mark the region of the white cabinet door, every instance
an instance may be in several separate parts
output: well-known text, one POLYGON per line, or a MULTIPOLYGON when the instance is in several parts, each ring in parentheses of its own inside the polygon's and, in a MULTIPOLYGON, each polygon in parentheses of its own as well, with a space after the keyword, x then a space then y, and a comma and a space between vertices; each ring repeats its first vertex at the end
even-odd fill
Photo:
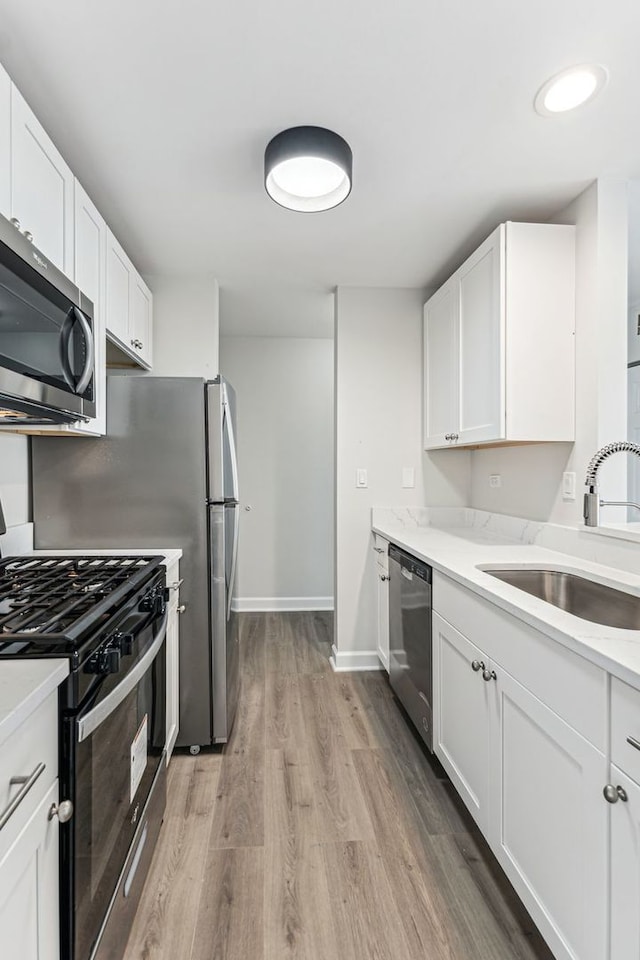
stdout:
POLYGON ((508 674, 492 664, 498 676, 488 684, 500 692, 492 737, 491 780, 492 786, 489 842, 501 865, 533 917, 558 960, 602 960, 606 955, 607 849, 607 805, 602 794, 607 772, 605 756, 508 674))
POLYGON ((425 449, 447 446, 451 443, 450 437, 458 432, 458 295, 456 282, 448 282, 425 304, 423 341, 424 359, 424 441, 425 449))
POLYGON ((502 283, 504 254, 504 227, 501 226, 482 244, 457 273, 459 292, 459 443, 471 443, 495 440, 505 436, 505 419, 504 292, 502 283))
POLYGON ((491 702, 495 695, 495 685, 482 680, 483 655, 479 649, 434 612, 432 620, 434 660, 434 749, 466 805, 483 832, 487 831, 489 794, 489 747, 491 702))
POLYGON ((611 939, 609 957, 613 960, 638 960, 640 956, 640 787, 612 764, 610 782, 614 786, 619 786, 625 791, 626 801, 608 804, 611 829, 611 939))
POLYGON ((107 334, 127 351, 131 349, 129 332, 130 328, 131 288, 134 268, 123 249, 109 229, 107 230, 106 304, 106 326, 107 334))
POLYGON ((377 579, 377 649, 378 655, 385 669, 389 671, 389 595, 388 568, 376 562, 375 566, 377 579))
POLYGON ((11 216, 11 81, 9 76, 0 64, 0 213, 9 220, 11 216))
POLYGON ((132 278, 131 291, 132 299, 130 311, 130 337, 131 345, 138 355, 139 363, 148 369, 152 367, 152 297, 151 293, 138 274, 134 273, 132 278))
POLYGON ((75 283, 94 303, 95 380, 97 412, 96 417, 86 424, 77 424, 77 432, 86 433, 93 435, 103 435, 106 431, 106 360, 105 305, 106 283, 106 245, 107 229, 105 221, 80 184, 76 179, 75 186, 75 283))
POLYGON ((17 218, 23 231, 29 231, 33 238, 33 243, 56 266, 74 280, 73 250, 74 198, 74 178, 70 169, 14 84, 11 94, 11 216, 17 218))
POLYGON ((49 810, 58 800, 58 781, 56 780, 43 800, 25 826, 0 860, 0 939, 2 960, 59 960, 58 871, 58 818, 48 819, 49 810))
POLYGON ((178 600, 176 599, 170 606, 167 625, 166 647, 167 663, 166 702, 166 739, 167 761, 168 765, 176 741, 179 729, 179 625, 178 600))

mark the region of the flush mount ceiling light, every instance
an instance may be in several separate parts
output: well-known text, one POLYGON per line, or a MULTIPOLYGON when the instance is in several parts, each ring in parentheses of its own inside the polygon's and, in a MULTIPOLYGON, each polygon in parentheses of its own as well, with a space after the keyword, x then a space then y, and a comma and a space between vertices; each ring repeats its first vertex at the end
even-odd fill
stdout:
POLYGON ((608 78, 608 72, 604 66, 596 64, 584 64, 565 69, 548 80, 539 90, 534 101, 536 111, 543 116, 554 116, 574 109, 592 100, 601 89, 606 85, 608 78))
POLYGON ((344 201, 351 191, 352 179, 352 152, 347 142, 337 134, 325 128, 312 126, 299 126, 284 130, 270 141, 265 151, 265 188, 270 197, 278 204, 292 210, 304 212, 316 212, 330 209, 344 201))

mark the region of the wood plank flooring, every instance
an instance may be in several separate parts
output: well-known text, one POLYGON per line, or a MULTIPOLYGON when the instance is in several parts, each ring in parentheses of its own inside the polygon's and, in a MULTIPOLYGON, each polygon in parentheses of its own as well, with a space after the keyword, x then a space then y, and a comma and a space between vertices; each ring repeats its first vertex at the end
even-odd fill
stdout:
POLYGON ((239 710, 232 736, 224 750, 174 755, 169 770, 167 813, 127 950, 126 960, 554 960, 437 762, 424 750, 395 700, 384 673, 334 674, 329 667, 331 615, 319 613, 293 614, 243 614, 241 620, 242 684, 239 710))

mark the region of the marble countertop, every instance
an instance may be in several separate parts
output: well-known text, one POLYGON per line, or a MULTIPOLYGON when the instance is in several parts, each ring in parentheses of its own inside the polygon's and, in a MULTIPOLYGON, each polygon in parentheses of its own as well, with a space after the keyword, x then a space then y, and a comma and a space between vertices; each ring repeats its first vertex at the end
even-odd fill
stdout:
POLYGON ((0 662, 0 747, 47 697, 68 676, 69 668, 67 659, 48 659, 32 660, 26 659, 0 662))
POLYGON ((502 609, 605 669, 640 690, 640 631, 617 629, 583 620, 517 588, 490 576, 482 567, 505 568, 543 567, 574 573, 640 596, 640 575, 528 542, 529 535, 536 536, 541 525, 519 521, 520 527, 505 522, 486 526, 464 522, 464 517, 437 517, 437 523, 418 516, 413 523, 397 511, 373 510, 372 530, 502 609), (523 525, 536 529, 527 531, 523 525))

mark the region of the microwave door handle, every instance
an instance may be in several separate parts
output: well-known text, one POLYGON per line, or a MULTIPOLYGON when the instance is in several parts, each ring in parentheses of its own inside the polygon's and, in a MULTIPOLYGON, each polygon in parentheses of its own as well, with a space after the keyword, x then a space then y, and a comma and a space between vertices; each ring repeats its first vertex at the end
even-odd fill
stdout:
POLYGON ((69 360, 69 346, 72 329, 75 319, 74 308, 71 308, 66 315, 60 330, 59 339, 59 353, 60 361, 64 378, 70 389, 75 390, 75 386, 73 372, 69 360))
POLYGON ((84 314, 75 307, 72 307, 67 314, 61 328, 60 335, 60 359, 65 380, 70 388, 78 395, 82 395, 86 389, 93 374, 94 352, 94 342, 91 328, 84 314), (69 359, 70 338, 73 326, 76 321, 80 324, 86 345, 86 357, 83 371, 76 384, 69 359))
POLYGON ((76 386, 76 392, 81 396, 88 386, 93 375, 94 355, 94 339, 92 330, 90 325, 83 313, 75 307, 73 309, 75 318, 80 325, 85 339, 86 349, 86 353, 85 366, 76 386))

